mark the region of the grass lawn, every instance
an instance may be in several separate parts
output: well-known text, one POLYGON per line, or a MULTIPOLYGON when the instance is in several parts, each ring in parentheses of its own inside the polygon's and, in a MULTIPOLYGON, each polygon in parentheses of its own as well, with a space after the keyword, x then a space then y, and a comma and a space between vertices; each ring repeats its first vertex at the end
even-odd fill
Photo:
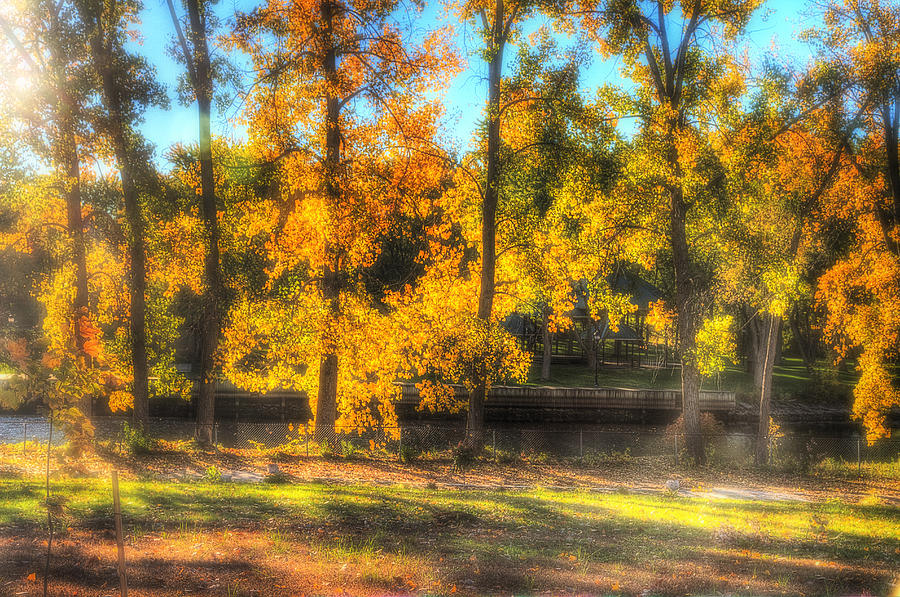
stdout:
MULTIPOLYGON (((583 490, 478 491, 407 485, 301 483, 249 485, 217 483, 179 483, 134 479, 121 482, 131 595, 170 595, 433 594, 518 594, 685 595, 689 594, 804 595, 891 594, 900 565, 900 513, 894 503, 871 496, 854 502, 838 499, 815 502, 736 501, 583 490)), ((115 553, 109 482, 105 478, 56 480, 53 491, 65 499, 51 572, 56 594, 111 595, 116 590, 115 553)), ((46 531, 40 478, 0 478, 0 595, 39 594, 46 531)))
MULTIPOLYGON (((598 385, 608 387, 680 389, 680 371, 676 366, 662 369, 642 367, 637 368, 606 366, 599 369, 598 385)), ((813 387, 823 385, 822 381, 812 379, 799 358, 784 358, 782 362, 774 367, 773 385, 776 395, 780 393, 799 396, 821 388, 813 387)), ((552 364, 551 377, 549 381, 540 381, 540 364, 533 366, 529 374, 529 384, 575 387, 594 387, 594 372, 585 365, 561 362, 552 364)), ((703 389, 716 389, 731 390, 741 393, 753 392, 753 377, 741 368, 729 367, 717 379, 704 379, 703 389)), ((845 371, 838 371, 821 362, 818 371, 819 376, 825 379, 832 392, 849 392, 858 380, 858 374, 852 365, 845 371)))

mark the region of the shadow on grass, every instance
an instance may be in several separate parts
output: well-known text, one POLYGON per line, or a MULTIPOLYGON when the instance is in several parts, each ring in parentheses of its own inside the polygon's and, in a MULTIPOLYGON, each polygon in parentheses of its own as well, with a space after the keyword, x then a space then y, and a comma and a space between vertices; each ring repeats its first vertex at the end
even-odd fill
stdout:
MULTIPOLYGON (((130 550, 127 564, 129 588, 152 594, 165 591, 169 594, 207 590, 216 585, 227 585, 231 579, 258 576, 259 569, 251 560, 243 558, 227 558, 219 559, 199 558, 187 560, 168 559, 161 557, 136 555, 130 550)), ((77 544, 64 534, 55 546, 50 563, 50 586, 57 591, 60 585, 82 587, 88 590, 95 590, 102 587, 117 587, 119 582, 115 561, 102 559, 90 546, 114 544, 114 537, 91 536, 90 543, 77 544)), ((45 552, 43 548, 35 549, 34 544, 40 542, 40 537, 25 534, 8 543, 0 543, 0 561, 5 562, 0 568, 0 591, 8 590, 18 582, 23 590, 31 586, 26 576, 39 570, 37 582, 42 582, 45 552)), ((13 594, 32 594, 18 591, 13 594)))
MULTIPOLYGON (((877 528, 895 528, 896 508, 878 505, 725 502, 638 495, 605 495, 580 492, 433 491, 392 487, 336 485, 244 486, 225 484, 173 484, 123 483, 123 501, 127 526, 160 531, 202 532, 235 529, 265 532, 284 531, 285 557, 312 545, 325 561, 419 558, 425 568, 446 581, 478 593, 551 591, 596 592, 607 591, 614 579, 638 582, 660 594, 740 590, 748 583, 762 590, 817 591, 886 592, 897 563, 896 538, 878 534, 877 528), (761 529, 748 531, 742 520, 755 520, 761 529), (873 533, 857 531, 870 524, 873 533)), ((103 483, 72 481, 56 488, 68 497, 68 515, 73 526, 90 529, 111 529, 110 501, 103 483)), ((41 487, 36 483, 0 483, 0 514, 5 519, 15 518, 15 509, 38 505, 41 487)), ((190 558, 182 564, 214 578, 217 562, 190 558)), ((359 581, 375 590, 387 586, 375 575, 359 581)), ((170 560, 158 564, 162 574, 169 574, 170 560)), ((227 568, 241 567, 243 560, 233 560, 227 568)), ((35 531, 41 522, 27 518, 35 531)))

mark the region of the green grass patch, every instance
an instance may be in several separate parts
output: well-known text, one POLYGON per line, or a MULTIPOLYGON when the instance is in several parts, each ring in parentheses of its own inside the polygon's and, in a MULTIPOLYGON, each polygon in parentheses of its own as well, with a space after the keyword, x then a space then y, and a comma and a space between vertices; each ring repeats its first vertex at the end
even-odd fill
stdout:
MULTIPOLYGON (((811 525, 810 516, 823 517, 829 538, 827 553, 837 556, 888 540, 900 541, 900 517, 897 509, 880 504, 870 505, 850 504, 836 499, 825 504, 692 499, 655 495, 536 490, 523 492, 434 490, 394 486, 339 486, 315 483, 277 486, 211 483, 172 483, 148 481, 121 481, 120 488, 125 518, 141 528, 166 527, 178 530, 280 521, 304 521, 306 525, 346 530, 367 528, 368 543, 344 542, 334 547, 348 551, 374 551, 378 543, 403 534, 414 540, 424 528, 453 528, 496 529, 512 540, 518 531, 550 535, 557 533, 616 533, 627 548, 628 538, 635 539, 635 551, 627 557, 653 557, 655 550, 670 550, 647 539, 661 539, 663 544, 676 537, 685 546, 707 545, 717 531, 726 526, 748 541, 765 537, 776 552, 793 553, 798 549, 818 553, 822 550, 808 540, 823 524, 811 525)), ((110 487, 105 480, 80 479, 52 482, 53 493, 63 498, 67 519, 73 525, 89 525, 112 514, 110 487)), ((44 524, 43 486, 39 480, 5 480, 0 480, 0 526, 44 524)), ((532 553, 540 545, 525 541, 506 545, 509 554, 532 553)), ((589 551, 591 542, 574 539, 573 545, 589 551)))
MULTIPOLYGON (((562 590, 574 583, 581 588, 620 587, 639 594, 642 586, 656 587, 654 594, 729 592, 747 586, 796 594, 803 589, 820 594, 849 590, 885 594, 889 589, 900 558, 900 511, 877 497, 856 504, 834 499, 823 503, 750 501, 685 498, 651 494, 609 494, 586 491, 459 491, 400 486, 342 485, 311 483, 285 485, 123 481, 120 486, 126 532, 132 545, 151 536, 159 540, 199 545, 224 532, 256 537, 264 552, 252 558, 305 558, 328 563, 339 572, 349 566, 362 586, 391 587, 410 565, 418 576, 450 588, 472 579, 469 593, 491 592, 498 586, 522 593, 562 590), (702 573, 688 585, 684 570, 698 570, 702 573), (865 571, 848 576, 832 575, 849 569, 865 571)), ((112 528, 111 488, 104 479, 54 481, 52 491, 63 499, 64 525, 71 530, 112 528)), ((39 532, 45 523, 40 480, 0 480, 0 536, 28 531, 39 532)))
MULTIPOLYGON (((823 397, 838 401, 846 400, 859 377, 852 363, 842 372, 823 362, 819 363, 811 376, 801 360, 796 358, 785 358, 773 368, 773 387, 775 394, 786 394, 796 398, 822 401, 823 397)), ((643 367, 637 368, 604 366, 599 369, 596 382, 602 387, 680 389, 680 370, 674 366, 664 369, 643 367)), ((596 374, 584 364, 574 363, 553 363, 549 380, 540 380, 540 365, 533 366, 529 373, 528 384, 570 387, 594 387, 596 374)), ((713 390, 718 388, 743 393, 753 393, 753 377, 740 367, 732 366, 723 371, 719 377, 703 379, 703 389, 713 390)))

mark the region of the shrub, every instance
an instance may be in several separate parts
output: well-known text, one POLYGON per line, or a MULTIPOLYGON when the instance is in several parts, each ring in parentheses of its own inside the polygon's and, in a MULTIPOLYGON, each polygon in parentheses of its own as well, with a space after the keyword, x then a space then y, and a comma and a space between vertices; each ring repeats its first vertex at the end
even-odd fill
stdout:
POLYGON ((212 483, 216 483, 221 481, 222 477, 221 471, 214 465, 210 465, 205 471, 203 479, 208 482, 212 483))
POLYGON ((791 398, 810 403, 845 406, 852 401, 852 387, 841 382, 836 371, 831 370, 826 372, 814 372, 809 381, 800 388, 792 393, 791 398))
POLYGON ((196 438, 193 437, 189 439, 177 439, 173 440, 155 439, 153 448, 156 453, 177 453, 196 454, 202 449, 196 438))
POLYGON ((296 458, 305 453, 305 445, 298 440, 291 440, 279 445, 268 447, 265 443, 248 440, 259 455, 268 457, 273 460, 284 462, 295 460, 296 458))
POLYGON ((805 475, 809 473, 817 460, 816 455, 821 449, 816 439, 799 436, 786 436, 780 435, 771 437, 768 465, 777 470, 789 473, 805 475))
POLYGON ((409 464, 419 459, 422 454, 422 450, 417 444, 411 443, 405 443, 400 446, 399 455, 400 463, 409 464))
POLYGON ((359 450, 356 445, 349 440, 342 440, 340 446, 340 452, 343 457, 349 459, 354 458, 357 454, 359 450))
POLYGON ((474 463, 480 449, 473 444, 463 440, 453 449, 453 467, 454 471, 463 471, 471 467, 474 463))
POLYGON ((858 477, 858 470, 862 477, 900 480, 900 459, 880 461, 865 460, 859 468, 855 460, 846 461, 833 458, 825 458, 815 465, 814 469, 817 474, 842 477, 858 477))
POLYGON ((485 450, 490 459, 500 464, 511 464, 519 461, 520 459, 519 454, 509 450, 499 449, 495 449, 492 447, 486 447, 485 450))
POLYGON ((323 458, 327 458, 329 459, 338 457, 339 455, 336 444, 332 441, 325 439, 327 440, 322 440, 319 444, 319 448, 320 454, 323 458))
POLYGON ((140 427, 133 427, 127 422, 125 422, 119 435, 119 442, 129 454, 147 454, 151 452, 155 446, 155 441, 140 427))

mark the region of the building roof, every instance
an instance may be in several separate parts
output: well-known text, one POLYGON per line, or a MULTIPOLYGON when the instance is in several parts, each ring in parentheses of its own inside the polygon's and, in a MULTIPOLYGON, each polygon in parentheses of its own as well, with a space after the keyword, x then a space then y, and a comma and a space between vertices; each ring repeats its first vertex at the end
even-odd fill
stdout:
POLYGON ((652 284, 637 276, 633 276, 626 273, 621 273, 617 275, 615 273, 610 281, 614 288, 619 292, 630 294, 632 297, 631 301, 638 306, 639 310, 648 310, 650 303, 658 301, 662 298, 662 292, 652 284))
MULTIPOLYGON (((637 276, 632 275, 626 272, 617 272, 610 275, 607 280, 614 290, 618 293, 630 295, 631 302, 637 306, 640 311, 648 311, 650 303, 658 301, 662 298, 662 292, 652 284, 637 276)), ((587 285, 583 283, 576 288, 577 301, 573 314, 587 316, 587 285)))
POLYGON ((630 341, 643 341, 643 338, 630 326, 620 322, 617 327, 617 331, 613 331, 608 325, 608 321, 605 316, 598 324, 599 330, 599 335, 598 339, 630 341))

